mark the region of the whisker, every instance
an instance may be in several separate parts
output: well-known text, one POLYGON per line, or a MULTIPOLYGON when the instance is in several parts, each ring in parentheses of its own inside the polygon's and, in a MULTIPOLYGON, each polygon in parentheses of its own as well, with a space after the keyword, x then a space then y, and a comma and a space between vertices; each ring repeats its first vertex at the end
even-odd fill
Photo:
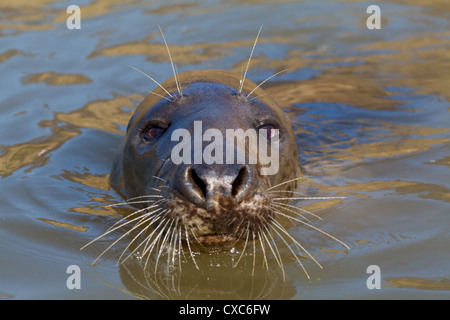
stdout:
POLYGON ((244 84, 246 76, 250 63, 253 53, 255 48, 261 31, 263 26, 261 24, 261 26, 256 37, 254 44, 251 51, 244 74, 240 84, 239 91, 239 95, 241 94, 244 84))
MULTIPOLYGON (((123 264, 128 258, 129 256, 125 259, 122 261, 121 262, 122 257, 127 251, 129 248, 140 235, 148 229, 151 225, 151 223, 148 224, 148 225, 143 228, 142 229, 129 243, 126 247, 122 252, 117 260, 116 266, 121 263, 123 264)), ((142 222, 142 223, 146 223, 150 221, 154 217, 149 217, 142 222)), ((135 227, 129 231, 136 229, 135 228, 139 226, 135 226, 135 227)), ((157 220, 159 219, 155 219, 155 221, 157 220)))
MULTIPOLYGON (((261 249, 262 247, 264 262, 263 260, 263 265, 264 267, 264 263, 265 261, 266 268, 268 272, 269 270, 269 268, 267 260, 265 248, 263 242, 264 241, 260 241, 261 249)), ((262 239, 261 234, 262 233, 258 231, 258 235, 260 239, 262 239)))
POLYGON ((274 190, 266 192, 270 194, 283 193, 287 193, 300 195, 302 196, 306 196, 306 194, 299 192, 288 190, 274 190))
MULTIPOLYGON (((292 240, 297 249, 297 250, 305 252, 307 256, 311 259, 322 269, 324 269, 323 268, 319 262, 297 241, 294 237, 290 235, 284 227, 277 221, 273 218, 272 219, 274 226, 276 225, 278 229, 286 235, 288 236, 288 238, 292 240)), ((275 228, 274 231, 276 232, 275 228)))
POLYGON ((182 92, 179 84, 177 74, 176 74, 174 65, 173 60, 171 56, 171 54, 167 43, 163 32, 159 24, 158 25, 159 28, 163 39, 168 53, 172 68, 174 76, 174 77, 178 91, 182 97, 182 92))
POLYGON ((178 255, 178 280, 177 287, 176 290, 174 285, 175 292, 179 295, 177 296, 181 296, 181 276, 182 270, 181 257, 182 251, 181 232, 181 227, 182 223, 180 223, 178 233, 177 231, 177 236, 176 238, 178 243, 179 244, 175 243, 175 246, 178 245, 177 253, 178 255))
POLYGON ((145 200, 140 201, 130 201, 118 203, 108 205, 105 207, 112 207, 128 205, 144 203, 149 203, 149 201, 153 201, 152 203, 156 201, 156 200, 145 200))
MULTIPOLYGON (((154 223, 163 217, 163 215, 169 210, 167 209, 163 211, 158 213, 157 215, 148 218, 148 220, 146 220, 150 223, 138 233, 130 242, 128 246, 124 249, 122 253, 119 257, 118 260, 118 262, 119 264, 122 257, 134 241, 143 233, 154 223)), ((122 261, 122 263, 125 262, 126 259, 122 261)), ((129 257, 128 255, 127 259, 129 257)))
MULTIPOLYGON (((175 226, 172 230, 172 233, 170 243, 170 249, 172 253, 171 262, 170 266, 169 263, 169 255, 168 253, 167 275, 170 276, 170 272, 171 268, 175 268, 175 263, 176 255, 178 255, 179 264, 178 267, 179 267, 178 272, 181 273, 181 263, 180 256, 181 256, 179 244, 179 238, 180 233, 176 231, 179 230, 179 226, 178 228, 179 223, 181 224, 179 219, 177 219, 176 222, 175 226)), ((175 274, 171 274, 172 286, 172 291, 176 293, 177 295, 181 295, 180 280, 180 275, 178 275, 178 282, 176 286, 175 281, 175 274)))
POLYGON ((188 233, 187 227, 186 229, 185 227, 186 243, 187 243, 190 254, 191 257, 194 263, 196 268, 199 270, 201 269, 199 268, 193 255, 192 248, 191 250, 190 243, 188 233))
MULTIPOLYGON (((129 258, 143 245, 144 245, 144 247, 142 251, 141 258, 144 258, 146 253, 147 246, 149 241, 152 240, 152 237, 158 230, 163 224, 167 219, 163 217, 159 224, 155 227, 149 235, 147 235, 145 239, 135 248, 130 253, 122 262, 122 263, 126 261, 129 258)), ((161 212, 161 215, 167 212, 168 210, 166 209, 165 211, 161 212)), ((155 238, 155 242, 156 240, 158 238, 155 238)))
POLYGON ((159 242, 160 242, 162 234, 164 233, 166 229, 168 224, 172 221, 169 217, 165 216, 154 228, 146 237, 142 244, 140 245, 144 244, 144 246, 142 250, 142 256, 150 256, 154 246, 159 242), (152 237, 156 234, 158 234, 154 237, 152 237))
MULTIPOLYGON (((168 238, 169 234, 169 232, 166 232, 164 236, 161 244, 159 248, 159 251, 157 255, 157 259, 155 263, 154 274, 156 278, 158 265, 159 264, 159 260, 161 256, 161 254, 166 245, 166 242, 168 238)), ((171 222, 167 230, 171 230, 171 228, 174 222, 175 221, 171 219, 171 222)))
POLYGON ((160 83, 150 76, 144 72, 132 66, 128 66, 131 68, 139 72, 151 80, 155 83, 161 88, 172 98, 174 97, 160 84, 160 83))
POLYGON ((252 274, 252 278, 254 275, 256 260, 256 250, 255 237, 255 233, 252 229, 253 248, 253 257, 252 274))
POLYGON ((149 93, 160 97, 170 102, 173 102, 173 100, 166 97, 155 92, 145 89, 145 91, 149 93))
POLYGON ((166 180, 160 177, 153 175, 152 178, 155 178, 161 180, 163 182, 168 182, 166 180))
POLYGON ((301 214, 300 213, 288 208, 280 206, 280 205, 273 203, 269 206, 275 210, 273 211, 281 210, 285 210, 295 214, 296 215, 308 222, 312 222, 310 220, 301 214))
MULTIPOLYGON (((104 233, 91 241, 79 249, 82 250, 93 243, 94 242, 114 231, 136 220, 149 215, 154 211, 151 212, 146 214, 142 216, 139 216, 130 220, 126 220, 125 217, 116 222, 115 224, 104 233), (125 220, 127 221, 117 226, 115 225, 125 220)), ((141 212, 150 208, 154 207, 156 205, 139 210, 138 210, 127 216, 128 217, 133 215, 139 212, 141 212)))
POLYGON ((167 274, 169 274, 171 264, 173 266, 175 261, 175 257, 176 249, 174 244, 176 243, 176 234, 175 229, 176 231, 179 221, 177 218, 175 225, 171 230, 171 234, 168 247, 169 247, 167 263, 167 274), (171 258, 170 256, 170 252, 172 253, 171 258))
POLYGON ((275 228, 275 225, 273 229, 275 231, 286 245, 293 255, 301 267, 306 276, 307 276, 308 280, 310 280, 310 277, 307 271, 302 263, 299 258, 298 258, 296 253, 295 253, 287 242, 275 228))
POLYGON ((293 213, 301 217, 310 222, 310 220, 305 217, 298 212, 296 212, 288 208, 292 208, 297 209, 307 214, 311 215, 316 218, 320 220, 324 220, 321 217, 315 214, 314 213, 299 207, 294 206, 289 204, 281 203, 282 202, 279 203, 275 201, 273 201, 272 205, 283 209, 293 213))
POLYGON ((264 227, 271 238, 273 243, 275 247, 275 250, 273 248, 268 239, 266 235, 266 233, 262 232, 262 234, 274 256, 282 271, 283 279, 284 282, 285 280, 285 272, 281 256, 277 246, 270 232, 267 228, 267 226, 264 227))
POLYGON ((246 97, 247 97, 251 96, 253 92, 266 82, 272 78, 276 76, 281 73, 288 71, 285 69, 286 70, 282 70, 274 74, 267 78, 259 84, 249 93, 248 93, 246 97))
MULTIPOLYGON (((243 75, 244 63, 241 63, 241 68, 240 75, 242 78, 243 75)), ((241 79, 240 81, 242 81, 241 79)))
MULTIPOLYGON (((151 195, 143 195, 130 198, 126 199, 127 202, 133 200, 141 199, 146 198, 163 198, 163 196, 159 195, 149 194, 151 195)), ((155 190, 162 192, 160 190, 156 189, 155 190)))
MULTIPOLYGON (((183 248, 183 238, 182 240, 183 234, 182 229, 185 229, 186 231, 186 228, 184 228, 184 224, 182 221, 179 228, 179 241, 180 251, 185 259, 187 259, 186 256, 185 252, 183 248)), ((181 260, 181 256, 180 259, 181 260)), ((181 263, 181 261, 179 262, 181 263)))
MULTIPOLYGON (((245 229, 243 229, 239 235, 238 237, 237 232, 242 224, 243 224, 244 220, 242 218, 241 220, 237 226, 235 228, 234 236, 236 237, 235 241, 233 241, 232 246, 233 246, 240 240, 241 236, 245 231, 245 229)), ((232 220, 233 223, 237 218, 238 217, 234 217, 232 220)), ((231 223, 231 222, 227 225, 229 226, 231 223)), ((248 226, 247 227, 248 229, 248 226)))
POLYGON ((260 98, 269 94, 268 92, 261 94, 257 96, 255 96, 251 98, 248 100, 249 102, 255 99, 256 99, 260 98))
POLYGON ((182 246, 182 241, 181 232, 182 224, 181 222, 179 227, 178 234, 178 248, 179 252, 178 254, 179 270, 180 276, 181 274, 182 265, 181 262, 181 255, 182 253, 184 257, 184 252, 182 246))
POLYGON ((278 211, 277 213, 288 218, 289 219, 291 219, 301 223, 304 225, 309 227, 325 235, 339 243, 343 246, 349 250, 351 249, 345 244, 345 243, 328 233, 314 226, 309 223, 307 223, 294 217, 290 216, 278 211))
MULTIPOLYGON (((235 239, 231 245, 232 246, 233 246, 240 240, 242 235, 246 230, 244 229, 243 228, 239 235, 237 235, 237 230, 238 232, 240 225, 244 222, 242 219, 239 225, 236 229, 236 230, 233 235, 235 238, 235 239)), ((247 228, 247 233, 248 231, 248 230, 247 228)), ((248 226, 246 227, 248 228, 248 226)))
POLYGON ((247 234, 244 246, 242 250, 242 252, 236 263, 233 265, 233 269, 234 268, 238 265, 240 261, 243 256, 244 253, 247 246, 248 241, 249 231, 250 221, 248 221, 247 226, 247 234))
POLYGON ((305 176, 301 176, 303 177, 299 177, 285 181, 278 184, 267 189, 267 191, 269 191, 282 185, 299 180, 306 178, 305 176))
MULTIPOLYGON (((149 210, 156 207, 159 207, 161 203, 163 203, 167 200, 163 199, 161 199, 156 201, 149 206, 141 209, 136 210, 130 214, 127 215, 123 217, 112 225, 113 226, 109 227, 107 231, 109 231, 112 229, 117 225, 123 221, 131 221, 127 219, 131 218, 134 215, 136 215, 142 212, 145 212, 144 214, 145 215, 149 215, 153 213, 153 211, 146 212, 145 211, 149 210)), ((135 218, 133 218, 133 220, 139 218, 137 217, 135 218)))
POLYGON ((332 200, 341 199, 345 199, 348 197, 289 197, 285 197, 281 198, 274 198, 271 200, 332 200))
POLYGON ((191 233, 196 241, 200 246, 204 247, 202 243, 199 240, 196 235, 195 232, 192 231, 193 228, 191 226, 190 230, 191 228, 191 233))
MULTIPOLYGON (((124 202, 120 202, 108 205, 105 206, 108 207, 112 207, 126 205, 137 204, 142 203, 146 203, 153 202, 151 203, 161 202, 161 200, 151 199, 152 198, 164 198, 163 196, 159 195, 141 195, 143 196, 138 196, 126 199, 126 201, 124 202), (145 198, 151 198, 147 200, 137 201, 130 201, 133 200, 142 199, 145 198)), ((157 191, 162 192, 161 190, 153 188, 150 188, 157 191)))
MULTIPOLYGON (((234 218, 229 221, 231 222, 228 222, 227 226, 229 226, 233 223, 234 223, 235 220, 236 222, 237 217, 234 217, 234 218)), ((242 224, 242 221, 241 222, 242 224)))
POLYGON ((153 217, 148 217, 148 215, 143 215, 145 216, 138 217, 142 219, 140 219, 135 226, 123 234, 108 246, 94 261, 92 265, 96 265, 95 264, 103 255, 104 254, 118 242, 123 238, 130 233, 137 227, 148 221, 148 220, 152 218, 153 217))
POLYGON ((148 262, 154 247, 155 247, 156 243, 160 241, 160 236, 166 231, 166 227, 171 220, 167 218, 160 222, 160 224, 152 232, 147 238, 148 240, 145 241, 145 244, 143 252, 142 257, 147 256, 144 266, 144 270, 147 268, 148 262), (159 226, 163 226, 161 230, 159 231, 158 235, 154 238, 152 243, 148 246, 148 243, 152 240, 151 237, 153 235, 157 228, 161 227, 159 226), (163 223, 166 219, 166 223, 163 225, 163 223))

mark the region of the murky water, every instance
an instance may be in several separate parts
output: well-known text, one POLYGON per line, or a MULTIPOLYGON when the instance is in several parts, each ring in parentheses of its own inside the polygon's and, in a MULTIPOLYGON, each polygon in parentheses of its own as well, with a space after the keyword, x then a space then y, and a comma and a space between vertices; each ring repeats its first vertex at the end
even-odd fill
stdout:
POLYGON ((2 1, 0 6, 0 298, 31 299, 136 298, 123 291, 132 290, 137 297, 160 298, 267 298, 271 299, 450 298, 450 156, 450 103, 450 11, 446 1, 415 1, 381 2, 381 30, 366 29, 368 2, 284 1, 192 1, 182 4, 172 1, 81 1, 81 30, 69 30, 66 26, 68 4, 49 0, 31 1, 2 1), (350 251, 326 236, 299 223, 290 224, 289 232, 304 245, 323 267, 319 268, 310 258, 303 261, 311 280, 309 281, 286 246, 280 246, 283 270, 268 252, 269 273, 259 255, 254 268, 251 252, 246 253, 235 269, 232 263, 241 256, 240 248, 198 254, 199 272, 188 258, 180 274, 144 278, 133 263, 118 267, 113 255, 121 252, 120 246, 93 268, 89 265, 112 241, 106 238, 80 251, 82 246, 102 233, 117 220, 118 211, 105 205, 120 200, 108 184, 108 173, 127 121, 138 103, 156 85, 127 66, 136 66, 161 81, 171 77, 171 68, 157 25, 163 27, 179 72, 201 68, 218 68, 239 72, 248 56, 258 28, 263 24, 263 32, 252 61, 249 77, 257 82, 284 68, 287 72, 271 80, 265 87, 289 114, 293 123, 302 160, 308 172, 308 179, 300 188, 314 195, 347 197, 340 200, 303 202, 304 209, 315 210, 321 219, 313 219, 314 225, 348 243, 350 251), (80 290, 69 290, 66 285, 68 265, 79 265, 82 269, 80 290), (381 289, 369 290, 366 285, 369 265, 378 265, 381 272, 381 289))

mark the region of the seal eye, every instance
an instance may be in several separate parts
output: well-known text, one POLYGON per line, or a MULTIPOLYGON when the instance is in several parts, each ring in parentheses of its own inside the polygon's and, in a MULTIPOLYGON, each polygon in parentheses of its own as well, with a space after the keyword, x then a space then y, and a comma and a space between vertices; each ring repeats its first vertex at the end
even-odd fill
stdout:
POLYGON ((152 125, 148 127, 142 132, 144 138, 150 140, 150 139, 154 139, 160 137, 165 130, 165 129, 162 128, 155 125, 152 125))
POLYGON ((267 139, 270 140, 274 138, 279 135, 279 133, 275 126, 268 124, 270 125, 264 125, 260 127, 259 126, 259 130, 263 129, 266 130, 267 134, 267 139))

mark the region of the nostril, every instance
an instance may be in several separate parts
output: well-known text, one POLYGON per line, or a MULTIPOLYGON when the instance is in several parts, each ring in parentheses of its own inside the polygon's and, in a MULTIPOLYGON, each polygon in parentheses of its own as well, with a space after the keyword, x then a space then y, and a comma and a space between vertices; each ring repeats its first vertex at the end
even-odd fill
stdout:
POLYGON ((247 171, 246 166, 245 166, 241 168, 236 178, 233 182, 232 185, 232 189, 231 193, 234 198, 242 189, 244 185, 244 183, 247 178, 247 171))
POLYGON ((196 171, 192 168, 190 168, 188 173, 189 175, 192 179, 193 185, 198 187, 204 199, 206 198, 207 188, 206 184, 205 183, 198 175, 196 171))
POLYGON ((184 167, 177 177, 177 189, 184 199, 197 206, 208 210, 222 200, 231 200, 237 204, 251 196, 256 189, 253 168, 247 165, 232 166, 228 165, 216 167, 212 169, 203 167, 184 167))

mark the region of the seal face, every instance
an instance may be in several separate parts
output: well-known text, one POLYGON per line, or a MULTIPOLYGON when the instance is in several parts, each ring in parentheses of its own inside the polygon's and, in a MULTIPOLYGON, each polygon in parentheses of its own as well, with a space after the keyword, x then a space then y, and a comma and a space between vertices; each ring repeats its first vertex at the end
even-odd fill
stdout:
POLYGON ((185 241, 194 241, 204 244, 220 244, 240 239, 253 240, 268 230, 276 214, 271 205, 272 198, 270 190, 279 185, 285 190, 292 190, 295 186, 295 179, 302 174, 291 124, 287 116, 263 90, 249 80, 240 88, 240 77, 230 72, 222 70, 198 70, 185 72, 164 82, 142 101, 129 121, 124 139, 113 165, 110 176, 111 185, 140 212, 149 216, 149 223, 162 231, 175 233, 185 241), (277 170, 268 174, 263 174, 266 163, 256 156, 248 141, 229 150, 227 142, 219 143, 220 137, 227 137, 230 132, 248 132, 252 130, 266 134, 258 136, 258 147, 270 145, 276 138, 278 149, 277 170), (227 161, 211 161, 211 159, 220 160, 220 153, 227 161), (181 157, 184 161, 175 160, 174 155, 181 157), (245 161, 237 161, 244 155, 245 161), (199 126, 203 136, 198 135, 199 126))

